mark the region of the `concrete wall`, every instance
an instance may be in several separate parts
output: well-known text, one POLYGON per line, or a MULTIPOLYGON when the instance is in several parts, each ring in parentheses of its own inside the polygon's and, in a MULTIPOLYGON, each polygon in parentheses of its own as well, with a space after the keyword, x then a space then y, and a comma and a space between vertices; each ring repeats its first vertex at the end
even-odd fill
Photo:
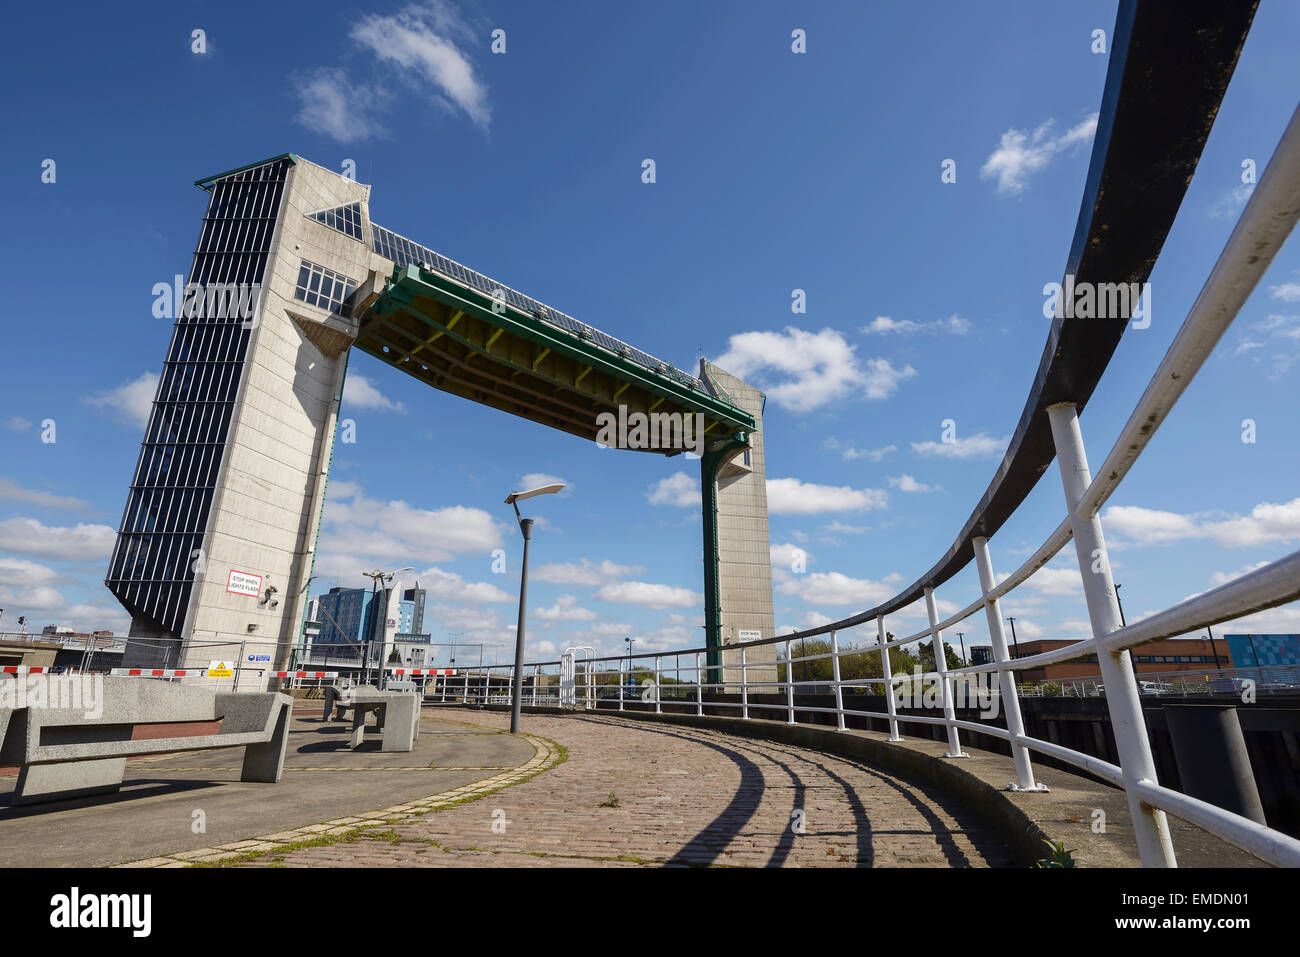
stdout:
MULTIPOLYGON (((359 286, 369 277, 371 259, 367 203, 370 188, 301 159, 291 168, 258 316, 252 336, 204 545, 207 572, 196 580, 184 632, 190 642, 241 640, 280 643, 277 662, 283 662, 298 637, 347 358, 357 328, 352 321, 293 298, 302 259, 343 274, 359 286), (307 214, 359 200, 366 215, 362 242, 308 218, 307 214), (259 605, 259 599, 226 592, 230 570, 263 576, 263 590, 274 585, 277 607, 259 605)), ((187 649, 184 666, 205 666, 210 654, 200 645, 187 649)))
MULTIPOLYGON (((748 449, 737 449, 716 470, 718 577, 721 641, 724 646, 738 642, 740 631, 757 631, 765 639, 775 635, 771 571, 763 425, 763 395, 759 390, 710 363, 702 362, 701 371, 735 403, 755 418, 758 427, 750 434, 748 449)), ((739 681, 739 652, 723 652, 723 682, 739 681)), ((777 645, 766 645, 747 652, 747 664, 775 661, 777 645)), ((747 669, 748 681, 776 681, 777 669, 773 666, 747 669)))

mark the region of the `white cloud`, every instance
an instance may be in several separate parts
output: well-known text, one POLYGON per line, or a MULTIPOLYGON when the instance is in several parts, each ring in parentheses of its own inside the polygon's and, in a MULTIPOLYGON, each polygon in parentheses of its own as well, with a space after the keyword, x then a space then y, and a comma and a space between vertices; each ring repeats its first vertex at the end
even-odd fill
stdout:
POLYGON ((594 586, 608 584, 631 574, 637 574, 645 571, 644 566, 622 565, 606 560, 596 563, 583 558, 579 564, 571 563, 552 563, 543 565, 535 571, 530 572, 530 579, 556 584, 594 586))
POLYGON ((770 514, 813 514, 838 511, 862 511, 887 507, 888 497, 884 490, 866 488, 857 489, 847 486, 834 486, 806 483, 794 478, 767 479, 766 487, 770 514))
POLYGON ((377 115, 385 109, 389 98, 382 88, 374 85, 353 83, 341 68, 323 68, 291 78, 301 106, 295 120, 305 127, 344 144, 380 135, 383 131, 377 115))
POLYGON ((961 459, 980 457, 1000 457, 1004 455, 1011 437, 996 438, 982 432, 970 437, 956 439, 950 442, 939 441, 911 442, 911 449, 919 455, 961 459))
POLYGON ((355 408, 388 410, 405 413, 406 409, 403 403, 395 402, 384 395, 364 376, 353 374, 346 377, 342 402, 355 408))
POLYGON ((89 561, 107 559, 111 554, 116 538, 116 531, 107 525, 80 524, 64 527, 46 526, 34 519, 14 517, 0 522, 0 550, 16 554, 59 559, 89 561))
POLYGON ((970 321, 955 313, 949 317, 928 322, 918 322, 911 320, 897 320, 884 316, 879 316, 860 329, 865 334, 881 335, 896 334, 909 336, 919 334, 933 335, 938 334, 965 335, 973 328, 970 321))
POLYGON ((44 491, 24 488, 11 479, 0 478, 0 500, 10 500, 55 509, 77 512, 85 512, 93 510, 89 502, 75 497, 59 496, 44 491))
MULTIPOLYGON (((1300 362, 1300 315, 1269 314, 1264 320, 1251 324, 1244 333, 1245 339, 1235 348, 1234 355, 1248 355, 1253 363, 1258 366, 1268 365, 1268 378, 1276 380, 1286 375, 1293 366, 1300 362)), ((1274 289, 1282 289, 1290 287, 1274 287, 1274 289)))
POLYGON ((1273 298, 1281 300, 1288 303, 1300 301, 1300 283, 1291 282, 1278 285, 1270 286, 1270 293, 1273 298))
POLYGON ((1223 547, 1240 547, 1300 539, 1300 497, 1283 504, 1264 503, 1254 506, 1249 515, 1217 518, 1207 513, 1182 514, 1133 506, 1110 506, 1103 512, 1102 521, 1107 531, 1121 535, 1138 545, 1162 544, 1189 539, 1208 539, 1223 547))
POLYGON ((850 461, 865 458, 877 463, 888 455, 897 451, 897 446, 892 444, 880 448, 867 450, 858 449, 850 444, 842 444, 836 437, 831 436, 823 444, 823 449, 837 450, 841 451, 842 457, 845 461, 850 461))
POLYGON ((57 573, 52 569, 34 562, 0 556, 0 585, 25 587, 47 585, 57 579, 57 573))
POLYGON ((382 63, 399 66, 405 81, 421 89, 439 105, 452 113, 459 107, 480 129, 487 130, 492 113, 487 101, 487 91, 477 76, 468 55, 458 43, 469 45, 478 39, 470 26, 463 21, 455 7, 442 0, 434 0, 423 5, 412 5, 391 16, 368 15, 352 28, 350 36, 365 47, 382 63))
POLYGON ((1300 607, 1293 604, 1253 613, 1244 617, 1224 622, 1213 628, 1217 641, 1227 634, 1291 634, 1300 633, 1300 607))
POLYGON ((1021 586, 1049 595, 1057 596, 1072 594, 1081 591, 1082 581, 1078 568, 1057 568, 1044 566, 1037 571, 1021 586))
POLYGON ((874 400, 884 399, 896 391, 900 383, 917 375, 916 371, 910 364, 896 370, 887 359, 872 358, 867 360, 863 381, 866 398, 874 400))
POLYGON ((998 191, 1004 195, 1017 195, 1026 188, 1029 176, 1042 170, 1058 155, 1071 148, 1090 142, 1094 136, 1099 114, 1093 113, 1058 137, 1049 136, 1055 121, 1049 119, 1034 130, 1032 134, 1027 130, 1010 129, 1003 133, 998 146, 985 161, 980 173, 982 179, 996 178, 998 191))
POLYGON ((893 596, 897 590, 895 582, 901 578, 896 575, 891 575, 880 581, 852 578, 838 572, 819 572, 795 577, 781 584, 777 590, 782 594, 797 596, 807 603, 815 605, 852 605, 861 608, 871 607, 893 596))
POLYGON ((400 500, 382 502, 366 498, 356 484, 331 482, 324 512, 320 551, 358 559, 364 564, 376 562, 387 566, 446 561, 459 554, 479 553, 485 556, 501 544, 501 530, 492 516, 483 509, 460 506, 450 506, 431 510, 418 508, 400 500))
POLYGON ((688 589, 672 586, 634 581, 616 583, 603 586, 596 593, 596 597, 602 600, 620 604, 631 604, 656 609, 664 609, 674 607, 694 607, 702 602, 702 596, 688 589))
POLYGON ((827 328, 814 334, 791 326, 782 332, 754 331, 730 336, 727 351, 715 361, 718 366, 761 387, 773 402, 794 412, 812 411, 859 390, 869 399, 883 399, 895 390, 901 381, 917 374, 910 365, 898 371, 885 359, 869 358, 864 367, 859 365, 855 350, 838 331, 827 328))
POLYGON ((425 590, 429 599, 479 604, 488 603, 506 603, 515 602, 517 598, 493 584, 486 582, 467 582, 460 574, 446 571, 436 567, 430 567, 417 575, 409 582, 403 579, 403 587, 412 587, 415 581, 425 590))
POLYGON ((825 531, 844 534, 861 534, 871 530, 866 526, 856 526, 844 524, 836 520, 823 527, 825 531))
POLYGON ((770 561, 773 566, 791 567, 797 559, 806 564, 813 562, 812 556, 798 546, 789 543, 769 545, 770 561))
POLYGON ((22 432, 31 428, 33 423, 20 416, 13 416, 3 422, 4 426, 9 429, 16 432, 22 432))
POLYGON ((650 487, 647 492, 647 500, 654 505, 665 505, 681 507, 698 507, 701 503, 701 493, 698 480, 683 472, 678 472, 660 480, 650 487))
POLYGON ((905 493, 927 493, 943 490, 940 486, 922 483, 905 473, 899 476, 888 478, 889 484, 905 493))
POLYGON ((1210 218, 1221 219, 1235 218, 1239 212, 1243 209, 1253 192, 1256 184, 1239 184, 1229 190, 1210 206, 1208 211, 1210 218))
POLYGON ((572 490, 572 486, 560 477, 546 473, 535 472, 524 474, 519 478, 517 488, 520 492, 554 484, 562 484, 566 486, 559 494, 568 495, 572 490))
POLYGON ((1217 571, 1211 574, 1210 581, 1212 587, 1218 587, 1252 572, 1264 567, 1270 563, 1266 561, 1262 561, 1254 564, 1247 565, 1234 571, 1226 572, 1217 571))
POLYGON ((547 621, 559 622, 564 621, 585 621, 594 620, 599 616, 593 611, 580 607, 575 595, 565 594, 558 597, 555 605, 549 607, 540 607, 535 613, 540 620, 547 621))
POLYGON ((157 374, 152 372, 145 372, 137 378, 112 389, 96 393, 86 397, 85 401, 92 406, 109 410, 112 415, 120 421, 143 428, 147 425, 152 405, 157 389, 159 378, 157 374))

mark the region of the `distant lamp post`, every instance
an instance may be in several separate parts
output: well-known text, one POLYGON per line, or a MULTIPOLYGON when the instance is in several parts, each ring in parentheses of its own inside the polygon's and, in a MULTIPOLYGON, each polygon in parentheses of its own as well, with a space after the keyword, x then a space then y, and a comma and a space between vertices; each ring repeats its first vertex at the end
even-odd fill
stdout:
POLYGON ((515 658, 512 687, 511 733, 518 733, 522 693, 522 672, 524 653, 529 544, 534 521, 521 516, 516 502, 540 495, 557 493, 565 487, 565 483, 556 483, 522 492, 512 492, 504 501, 513 506, 524 541, 522 564, 515 658))
POLYGON ((1013 641, 1013 645, 1015 650, 1014 657, 1018 659, 1020 655, 1014 626, 1015 616, 1010 616, 1006 619, 1010 622, 1011 626, 1013 641))
POLYGON ((961 645, 963 665, 969 665, 969 661, 967 658, 964 646, 964 632, 958 632, 959 641, 961 645))
POLYGON ((1211 628, 1207 626, 1206 630, 1210 641, 1212 654, 1217 670, 1222 670, 1222 665, 1221 665, 1211 628))
MULTIPOLYGON (((624 686, 634 686, 632 647, 637 639, 629 636, 624 639, 628 647, 628 676, 624 686)), ((620 697, 626 697, 622 688, 620 691, 620 697)))
MULTIPOLYGON (((1116 582, 1113 587, 1117 603, 1117 607, 1121 618, 1121 626, 1126 628, 1126 620, 1119 592, 1122 585, 1116 582)), ((1136 649, 1130 650, 1130 657, 1132 669, 1135 679, 1140 682, 1139 673, 1137 667, 1137 656, 1135 653, 1136 649)))
MULTIPOLYGON (((379 631, 378 626, 379 619, 378 596, 381 582, 386 582, 385 597, 397 573, 414 569, 410 565, 388 572, 377 569, 361 572, 363 576, 372 579, 372 597, 370 611, 370 624, 368 638, 365 648, 365 682, 369 679, 370 662, 373 654, 375 638, 379 631)), ((379 670, 382 678, 384 670, 384 651, 381 639, 379 670)), ((387 608, 387 601, 385 601, 384 615, 386 620, 387 608)))

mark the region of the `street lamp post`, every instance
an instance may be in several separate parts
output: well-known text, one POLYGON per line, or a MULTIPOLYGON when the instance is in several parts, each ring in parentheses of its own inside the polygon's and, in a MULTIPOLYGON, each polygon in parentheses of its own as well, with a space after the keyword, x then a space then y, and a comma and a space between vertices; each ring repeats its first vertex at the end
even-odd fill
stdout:
POLYGON ((1222 670, 1222 666, 1219 659, 1211 627, 1207 627, 1207 634, 1209 638, 1211 646, 1212 656, 1216 665, 1216 670, 1222 670))
POLYGON ((522 687, 522 674, 525 640, 526 608, 529 545, 534 521, 521 516, 516 502, 543 494, 556 494, 565 487, 564 483, 557 483, 522 492, 512 492, 504 501, 513 506, 524 541, 521 574, 520 594, 512 688, 511 720, 510 733, 518 733, 521 709, 522 687))
MULTIPOLYGON (((628 648, 628 675, 625 684, 627 686, 635 687, 633 670, 632 647, 637 639, 628 636, 624 638, 628 648)), ((621 688, 620 693, 620 697, 626 697, 621 688)))
MULTIPOLYGON (((1113 587, 1117 603, 1118 612, 1121 618, 1121 627, 1126 627, 1126 619, 1123 610, 1122 601, 1119 593, 1122 585, 1116 582, 1113 587)), ((1137 657, 1135 653, 1136 649, 1130 650, 1130 657, 1131 665, 1135 680, 1139 682, 1139 689, 1141 686, 1139 673, 1137 667, 1137 657)))
MULTIPOLYGON (((372 579, 372 595, 369 633, 365 646, 365 664, 364 679, 368 684, 371 657, 374 651, 375 638, 378 633, 379 611, 377 604, 380 592, 379 587, 381 581, 386 582, 386 586, 382 593, 385 599, 384 616, 386 626, 387 606, 391 587, 396 574, 403 571, 414 570, 410 565, 388 572, 377 569, 361 574, 372 579)), ((384 640, 380 637, 380 658, 384 656, 386 649, 384 640)), ((381 659, 378 669, 381 680, 384 673, 384 663, 381 659)))
POLYGON ((1011 625, 1013 640, 1013 645, 1015 649, 1015 657, 1018 658, 1020 657, 1018 645, 1018 639, 1017 641, 1014 625, 1015 618, 1012 615, 1007 618, 1011 625))
POLYGON ((958 632, 959 641, 961 645, 962 653, 963 665, 967 665, 969 664, 964 647, 964 632, 958 632))

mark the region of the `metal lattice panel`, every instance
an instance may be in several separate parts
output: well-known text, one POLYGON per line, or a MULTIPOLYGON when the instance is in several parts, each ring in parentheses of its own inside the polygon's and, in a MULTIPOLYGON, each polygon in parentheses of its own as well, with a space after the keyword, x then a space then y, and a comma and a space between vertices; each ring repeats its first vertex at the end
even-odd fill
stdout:
POLYGON ((164 633, 180 635, 193 583, 196 550, 201 547, 247 351, 251 323, 222 296, 197 295, 205 290, 260 289, 267 266, 275 224, 280 213, 288 161, 281 160, 227 175, 215 182, 194 257, 185 302, 176 304, 177 318, 105 584, 132 614, 151 618, 164 633))

